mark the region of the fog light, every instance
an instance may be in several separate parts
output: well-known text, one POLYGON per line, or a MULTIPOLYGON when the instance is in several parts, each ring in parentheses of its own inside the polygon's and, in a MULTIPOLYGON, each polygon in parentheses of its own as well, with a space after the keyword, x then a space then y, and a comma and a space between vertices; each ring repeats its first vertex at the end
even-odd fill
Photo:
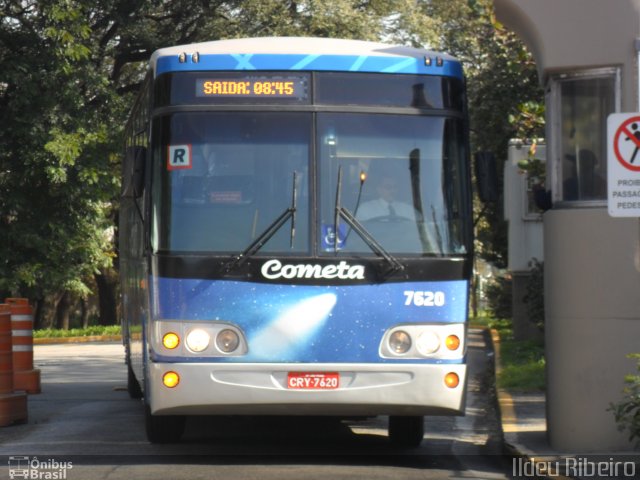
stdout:
POLYGON ((179 383, 180 379, 179 375, 175 372, 171 371, 167 372, 163 375, 163 383, 166 387, 171 388, 172 388, 176 387, 179 383))
POLYGON ((208 346, 210 342, 210 336, 205 330, 199 329, 194 329, 189 332, 186 338, 186 344, 189 349, 194 352, 198 353, 204 351, 208 346))
POLYGON ((179 346, 180 340, 178 336, 178 335, 172 332, 169 332, 163 336, 163 338, 162 342, 164 347, 168 349, 174 349, 179 346))
POLYGON ((421 354, 426 355, 430 355, 436 352, 440 347, 440 340, 439 336, 435 333, 431 331, 425 331, 421 333, 416 341, 416 347, 421 354))
POLYGON ((216 345, 218 349, 222 352, 226 353, 230 353, 236 350, 240 344, 240 340, 239 336, 235 330, 229 329, 225 329, 220 331, 216 337, 216 345))
POLYGON ((456 373, 452 372, 449 372, 445 377, 444 381, 446 386, 450 388, 454 388, 458 386, 459 384, 459 377, 456 373))
POLYGON ((410 350, 412 344, 410 335, 405 332, 401 330, 397 330, 392 333, 389 338, 388 343, 391 351, 397 354, 403 354, 410 350))
POLYGON ((448 335, 445 341, 446 348, 452 351, 456 350, 460 347, 461 341, 460 343, 460 338, 456 335, 448 335))

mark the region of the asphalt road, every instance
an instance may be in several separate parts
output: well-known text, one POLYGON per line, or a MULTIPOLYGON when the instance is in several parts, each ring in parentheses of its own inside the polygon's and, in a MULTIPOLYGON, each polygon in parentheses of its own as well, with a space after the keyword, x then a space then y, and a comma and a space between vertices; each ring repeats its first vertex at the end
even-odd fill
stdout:
POLYGON ((391 447, 386 436, 386 417, 358 422, 290 417, 189 417, 183 442, 173 445, 151 445, 145 439, 142 403, 129 398, 126 389, 126 372, 122 345, 97 343, 35 346, 35 364, 42 372, 42 394, 29 396, 29 420, 27 424, 0 428, 0 478, 18 478, 25 473, 29 478, 158 480, 171 479, 336 479, 438 479, 442 478, 489 479, 510 478, 512 463, 501 456, 502 439, 493 385, 493 354, 480 331, 471 331, 469 346, 470 374, 466 417, 425 417, 425 439, 420 449, 400 450, 391 447), (38 473, 26 472, 25 466, 38 473))

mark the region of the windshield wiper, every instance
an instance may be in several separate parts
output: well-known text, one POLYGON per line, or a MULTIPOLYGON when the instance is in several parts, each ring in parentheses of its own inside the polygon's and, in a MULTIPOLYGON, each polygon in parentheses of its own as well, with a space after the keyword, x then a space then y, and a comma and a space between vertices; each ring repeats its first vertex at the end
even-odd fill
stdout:
POLYGON ((290 248, 293 248, 295 236, 295 225, 297 205, 297 172, 293 171, 293 177, 292 196, 291 205, 284 210, 264 231, 260 233, 250 245, 238 255, 234 255, 230 261, 224 265, 223 272, 228 273, 234 269, 244 264, 247 260, 261 249, 278 231, 289 219, 291 219, 290 238, 290 248))
POLYGON ((336 235, 334 245, 334 253, 337 253, 338 247, 338 236, 340 219, 342 218, 349 227, 358 234, 368 247, 376 254, 383 258, 389 265, 389 269, 383 273, 383 277, 393 274, 404 269, 404 267, 398 260, 385 250, 382 246, 366 229, 349 210, 341 205, 342 171, 342 165, 338 170, 338 177, 336 195, 334 222, 334 231, 336 235))

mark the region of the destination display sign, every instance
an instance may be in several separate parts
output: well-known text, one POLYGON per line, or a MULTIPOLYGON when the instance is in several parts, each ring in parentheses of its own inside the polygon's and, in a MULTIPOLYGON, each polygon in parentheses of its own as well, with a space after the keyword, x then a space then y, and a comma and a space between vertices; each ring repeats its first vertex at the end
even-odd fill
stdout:
POLYGON ((196 97, 225 98, 285 98, 301 100, 308 100, 307 78, 300 76, 272 77, 274 76, 250 76, 239 78, 226 78, 213 76, 196 79, 196 97))

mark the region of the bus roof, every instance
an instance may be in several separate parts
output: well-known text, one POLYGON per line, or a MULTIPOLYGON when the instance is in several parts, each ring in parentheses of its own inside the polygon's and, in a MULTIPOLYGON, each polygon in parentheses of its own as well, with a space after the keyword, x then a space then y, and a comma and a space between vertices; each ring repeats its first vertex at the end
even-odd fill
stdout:
POLYGON ((263 37, 253 38, 222 40, 163 48, 154 52, 151 58, 151 66, 156 76, 166 72, 221 70, 257 70, 340 71, 440 75, 462 78, 462 68, 459 61, 448 55, 425 49, 356 40, 303 37, 263 37))

